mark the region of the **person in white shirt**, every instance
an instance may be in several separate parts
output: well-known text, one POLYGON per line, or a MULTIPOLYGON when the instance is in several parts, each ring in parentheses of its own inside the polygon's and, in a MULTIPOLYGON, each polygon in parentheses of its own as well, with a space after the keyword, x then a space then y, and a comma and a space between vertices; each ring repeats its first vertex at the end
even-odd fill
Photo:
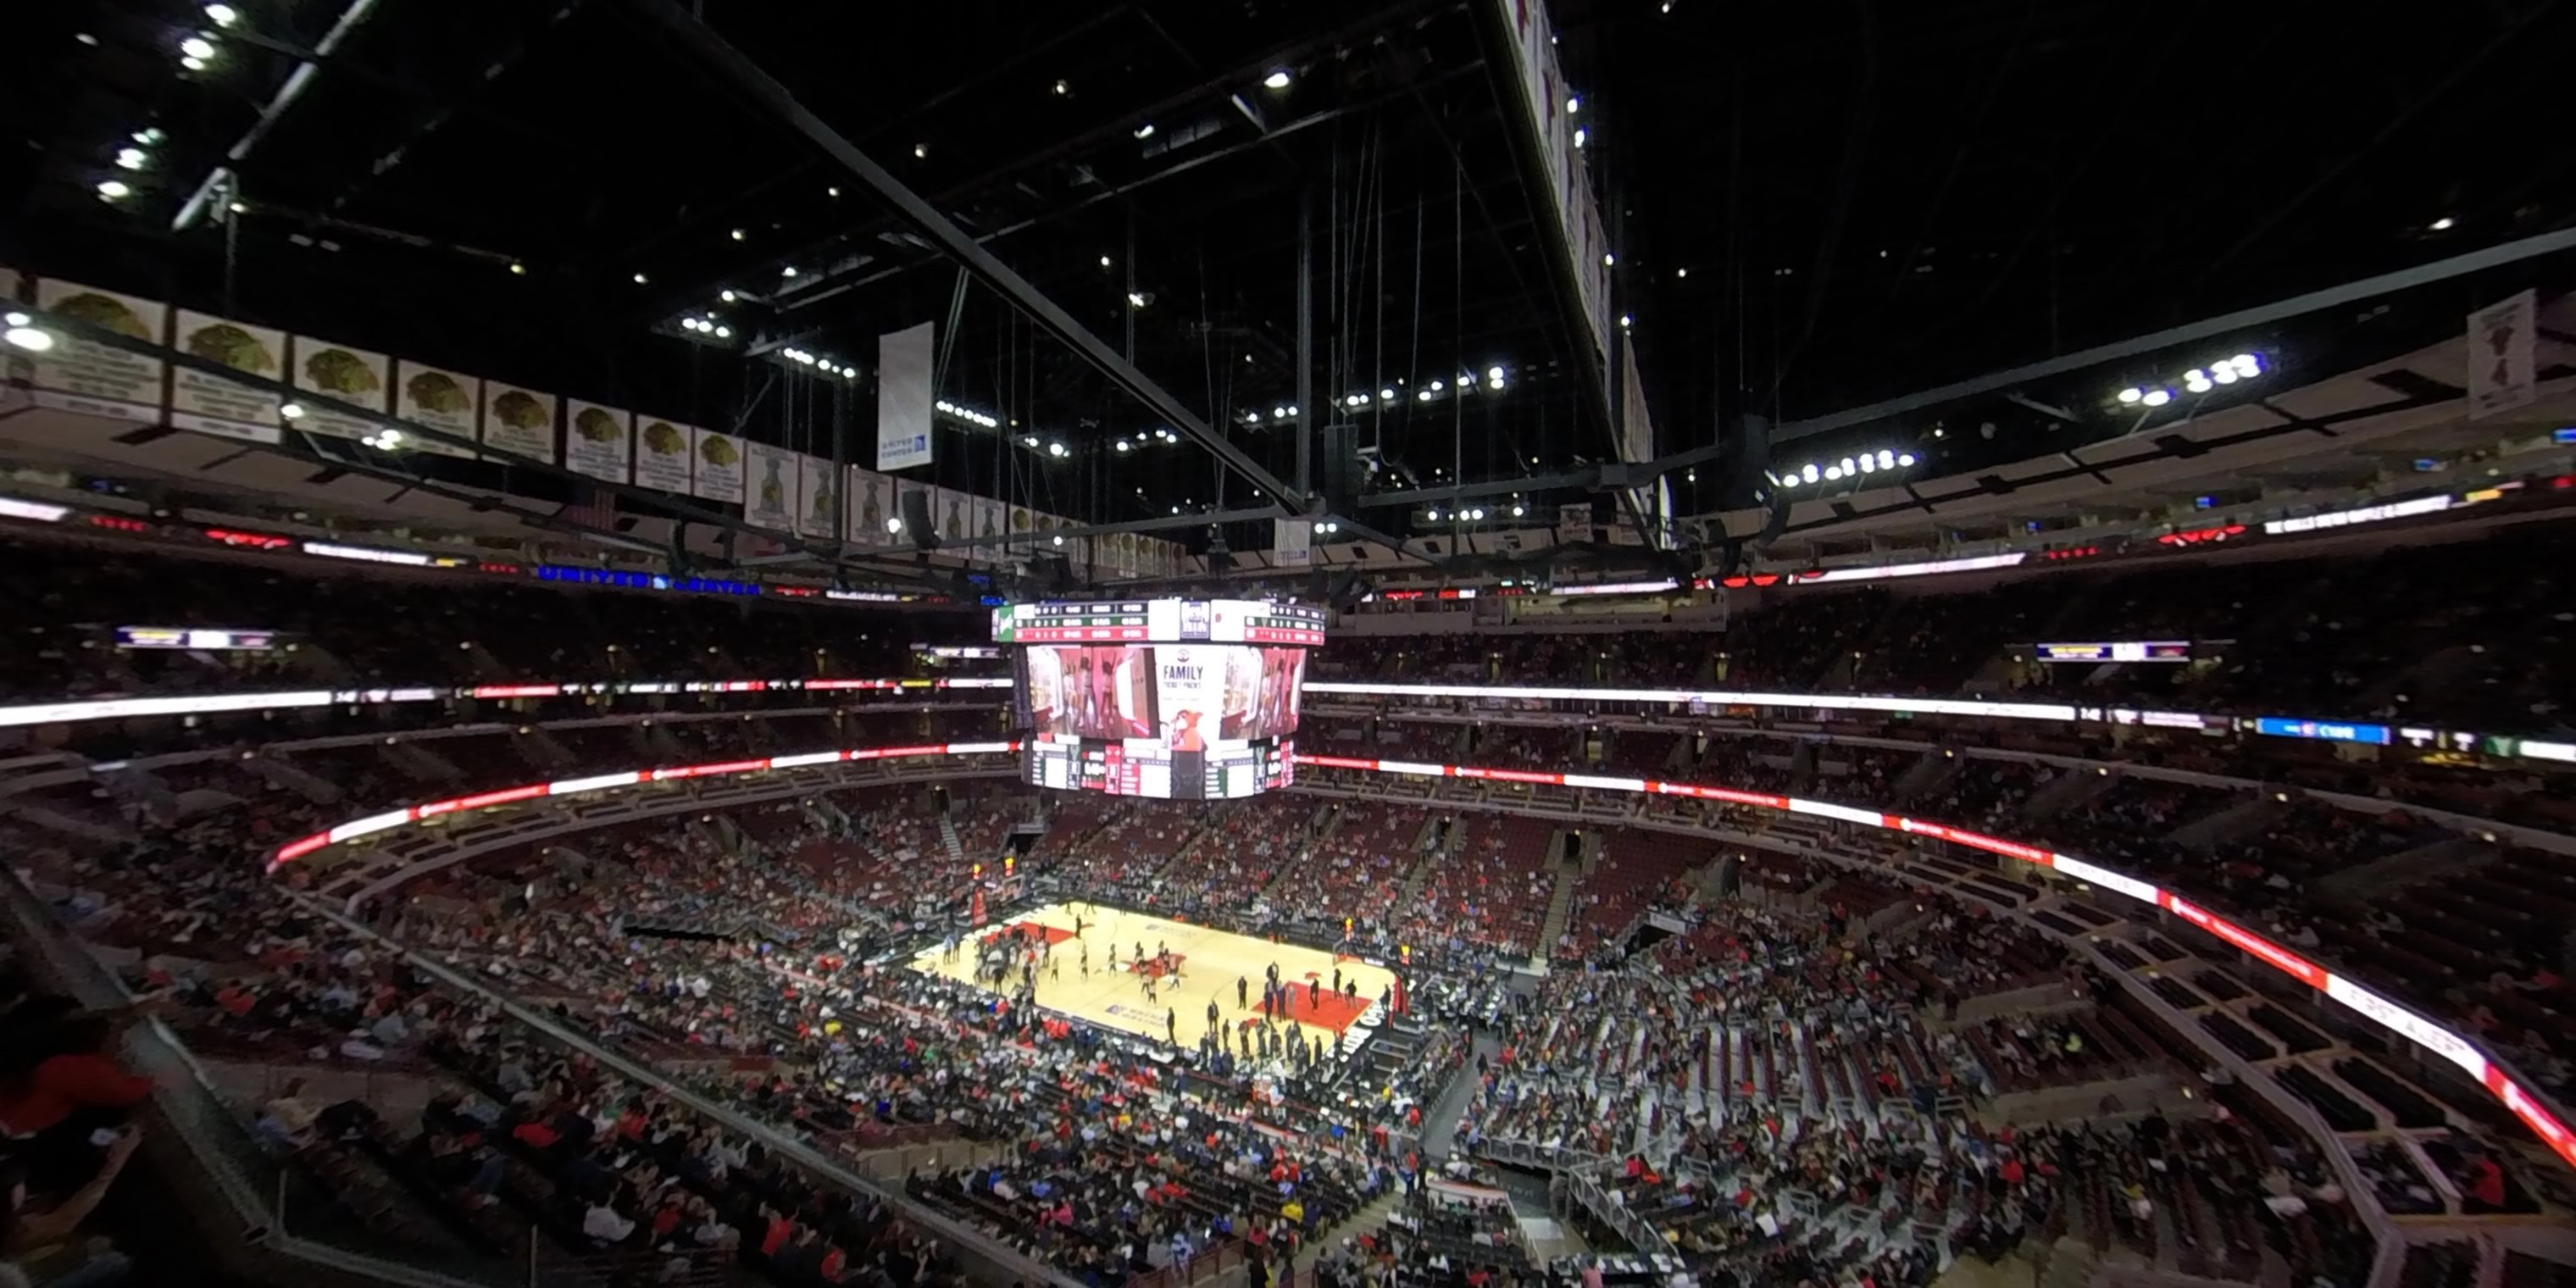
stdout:
POLYGON ((622 1242, 633 1232, 636 1224, 607 1203, 601 1202, 590 1207, 585 1215, 582 1226, 584 1234, 601 1242, 611 1244, 622 1242))

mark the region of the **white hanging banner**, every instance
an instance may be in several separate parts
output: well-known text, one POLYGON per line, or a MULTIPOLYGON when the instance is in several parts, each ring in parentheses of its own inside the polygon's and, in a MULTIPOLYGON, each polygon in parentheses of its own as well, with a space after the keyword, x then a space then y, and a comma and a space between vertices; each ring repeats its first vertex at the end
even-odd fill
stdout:
POLYGON ((2470 419, 2478 419, 2530 405, 2536 399, 2536 364, 2535 355, 2536 291, 2530 289, 2468 315, 2467 337, 2470 419))
POLYGON ((799 452, 796 456, 798 476, 795 506, 795 528, 800 534, 821 538, 832 538, 840 526, 840 497, 834 485, 832 462, 799 452))
MULTIPOLYGON (((36 405, 122 420, 151 423, 162 418, 165 363, 159 358, 134 353, 66 335, 32 361, 34 398, 36 405)), ((52 279, 37 281, 35 301, 39 308, 147 342, 161 343, 166 335, 170 310, 164 303, 52 279)))
POLYGON ((692 456, 693 432, 691 428, 648 416, 642 418, 637 434, 634 461, 634 482, 680 495, 689 494, 693 484, 692 456))
POLYGON ((1278 518, 1274 520, 1274 564, 1279 567, 1303 567, 1310 565, 1313 521, 1306 519, 1278 518))
POLYGON ((630 480, 634 418, 630 412, 576 400, 567 400, 567 430, 563 438, 563 463, 575 473, 622 484, 630 480))
POLYGON ((932 463, 934 325, 927 322, 880 337, 878 384, 877 470, 892 471, 932 463))
POLYGON ((745 466, 742 440, 700 426, 692 431, 694 444, 690 491, 697 498, 736 504, 745 502, 745 466))
POLYGON ((745 521, 750 525, 791 532, 795 527, 798 480, 797 453, 746 440, 743 444, 746 470, 745 521))

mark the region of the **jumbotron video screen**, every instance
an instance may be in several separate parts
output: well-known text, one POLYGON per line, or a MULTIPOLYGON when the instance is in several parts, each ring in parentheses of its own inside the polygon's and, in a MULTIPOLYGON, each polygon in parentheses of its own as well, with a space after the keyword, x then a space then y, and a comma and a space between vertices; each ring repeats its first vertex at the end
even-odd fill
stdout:
POLYGON ((1173 599, 1013 605, 994 610, 994 639, 1014 649, 1015 717, 1024 737, 1023 775, 1030 784, 1053 789, 1177 799, 1248 797, 1289 784, 1308 650, 1323 641, 1326 614, 1319 608, 1269 601, 1173 599))

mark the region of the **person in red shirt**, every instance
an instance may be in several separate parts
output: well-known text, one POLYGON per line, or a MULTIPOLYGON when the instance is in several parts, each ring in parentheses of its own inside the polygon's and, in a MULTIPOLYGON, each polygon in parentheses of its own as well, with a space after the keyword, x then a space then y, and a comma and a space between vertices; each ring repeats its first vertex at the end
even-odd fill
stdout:
POLYGON ((151 1080, 128 1072, 110 1057, 100 1054, 113 1027, 103 1017, 83 1016, 40 1028, 33 1026, 11 1033, 8 1049, 0 1050, 0 1134, 23 1139, 13 1152, 25 1159, 30 1187, 47 1193, 77 1187, 99 1168, 98 1150, 87 1142, 94 1131, 122 1125, 131 1109, 151 1094, 151 1080))
POLYGON ((765 1207, 763 1211, 769 1218, 760 1247, 763 1258, 774 1258, 795 1230, 795 1223, 785 1216, 765 1207))

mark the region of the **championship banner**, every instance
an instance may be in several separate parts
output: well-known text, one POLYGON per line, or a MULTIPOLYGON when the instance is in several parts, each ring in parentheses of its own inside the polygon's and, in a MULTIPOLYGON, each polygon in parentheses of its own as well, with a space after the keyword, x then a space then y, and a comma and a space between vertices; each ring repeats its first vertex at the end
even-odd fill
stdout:
MULTIPOLYGON (((222 437, 269 444, 282 443, 280 395, 188 367, 174 368, 166 422, 174 427, 222 437)), ((176 347, 192 356, 210 360, 252 375, 274 379, 281 377, 288 350, 283 331, 248 326, 183 309, 179 311, 176 347)))
POLYGON ((479 440, 486 446, 514 457, 551 463, 558 461, 558 433, 561 416, 559 399, 554 395, 495 381, 484 384, 479 440))
POLYGON ((759 443, 745 441, 741 445, 744 453, 746 485, 744 511, 746 523, 779 531, 794 531, 798 481, 797 453, 759 443))
POLYGON ((2479 419, 2530 405, 2536 398, 2535 330, 2536 326, 2536 291, 2528 288, 2515 296, 2469 314, 2467 336, 2470 419, 2479 419))
POLYGON ((850 503, 846 509, 844 539, 850 545, 860 547, 880 547, 906 544, 903 535, 888 529, 888 521, 900 517, 893 478, 853 465, 848 467, 845 493, 850 503))
POLYGON ((634 483, 681 495, 689 495, 693 480, 692 461, 693 431, 688 427, 651 417, 642 417, 636 436, 636 450, 634 460, 634 483))
POLYGON ((932 427, 935 401, 932 386, 935 356, 934 325, 927 322, 880 337, 876 469, 884 472, 930 464, 933 458, 932 427))
MULTIPOLYGON (((482 383, 478 378, 405 360, 396 361, 396 416, 402 420, 468 440, 476 439, 482 383)), ((406 437, 402 445, 449 454, 464 454, 406 437)), ((547 451, 551 460, 551 440, 547 451)))
MULTIPOLYGON (((167 364, 159 358, 127 352, 65 334, 51 350, 36 356, 33 362, 33 396, 35 405, 139 423, 157 423, 162 415, 162 388, 167 364)), ((166 336, 170 310, 166 304, 49 278, 36 282, 36 307, 146 342, 161 343, 166 336)))
POLYGON ((629 482, 632 452, 633 414, 577 400, 568 400, 563 465, 577 473, 614 483, 629 482))
POLYGON ((831 538, 840 527, 839 494, 832 477, 834 467, 830 461, 800 452, 796 457, 798 476, 796 496, 795 530, 804 535, 820 538, 831 538))
MULTIPOLYGON (((380 413, 389 413, 389 394, 393 384, 392 361, 388 356, 299 335, 291 339, 291 384, 300 391, 327 397, 380 413)), ((293 428, 305 433, 348 439, 362 439, 376 435, 383 428, 378 423, 315 406, 308 406, 293 428)))
POLYGON ((744 445, 742 440, 710 429, 696 428, 691 431, 693 440, 690 494, 696 498, 731 504, 745 503, 744 445))

